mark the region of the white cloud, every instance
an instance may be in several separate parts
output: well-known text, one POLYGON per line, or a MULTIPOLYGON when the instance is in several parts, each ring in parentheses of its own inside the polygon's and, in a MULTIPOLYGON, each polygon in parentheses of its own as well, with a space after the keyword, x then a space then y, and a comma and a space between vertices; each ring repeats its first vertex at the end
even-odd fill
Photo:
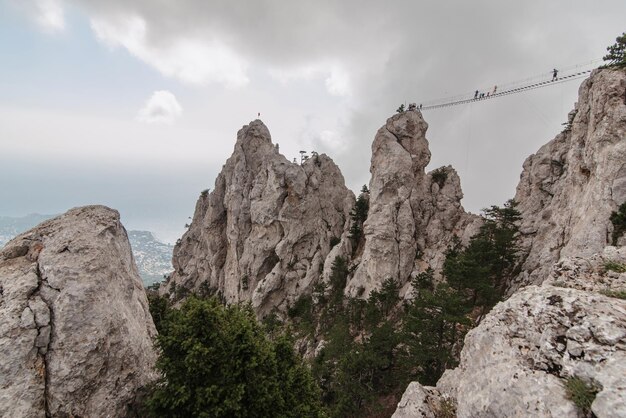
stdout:
POLYGON ((316 78, 324 78, 325 85, 328 93, 334 96, 346 96, 350 95, 350 74, 342 67, 336 65, 325 63, 318 63, 314 65, 307 65, 294 68, 271 68, 269 71, 270 76, 281 83, 285 84, 295 80, 312 80, 316 78))
POLYGON ((174 95, 168 91, 162 90, 160 91, 155 91, 152 95, 146 102, 143 108, 138 111, 137 119, 141 122, 150 124, 155 123, 173 124, 175 120, 181 116, 183 110, 181 106, 174 95))
POLYGON ((35 19, 38 25, 44 30, 48 32, 59 32, 65 30, 65 24, 64 11, 60 0, 35 0, 35 6, 36 10, 35 15, 35 19))
POLYGON ((320 143, 326 148, 332 151, 337 152, 342 152, 346 150, 347 146, 346 141, 341 138, 339 134, 335 131, 328 130, 324 130, 320 132, 319 137, 320 143))
POLYGON ((212 82, 222 83, 229 87, 240 87, 246 85, 249 80, 246 74, 247 63, 224 44, 215 40, 207 40, 179 37, 160 45, 152 45, 149 40, 147 23, 141 16, 132 16, 123 18, 91 18, 91 25, 92 29, 100 41, 112 48, 121 46, 125 48, 133 55, 155 68, 165 76, 176 78, 186 83, 203 85, 212 82))
POLYGON ((340 68, 334 68, 330 70, 330 74, 325 81, 326 87, 329 93, 336 96, 346 96, 350 94, 350 78, 348 73, 344 70, 340 68))

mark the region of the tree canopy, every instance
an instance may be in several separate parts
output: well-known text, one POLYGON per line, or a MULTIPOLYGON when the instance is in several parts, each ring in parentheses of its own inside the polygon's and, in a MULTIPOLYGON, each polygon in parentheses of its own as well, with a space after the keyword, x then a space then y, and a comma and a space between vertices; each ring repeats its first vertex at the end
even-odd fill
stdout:
POLYGON ((192 296, 178 309, 170 309, 160 323, 160 331, 156 343, 160 354, 156 365, 164 378, 155 386, 146 404, 153 416, 164 417, 295 417, 323 417, 319 391, 308 368, 295 353, 293 340, 285 332, 271 339, 256 319, 250 307, 237 305, 223 306, 217 298, 201 299, 192 296))
POLYGON ((604 61, 607 61, 609 66, 615 66, 622 67, 626 66, 626 32, 616 38, 616 43, 608 47, 607 48, 608 54, 603 57, 604 61))

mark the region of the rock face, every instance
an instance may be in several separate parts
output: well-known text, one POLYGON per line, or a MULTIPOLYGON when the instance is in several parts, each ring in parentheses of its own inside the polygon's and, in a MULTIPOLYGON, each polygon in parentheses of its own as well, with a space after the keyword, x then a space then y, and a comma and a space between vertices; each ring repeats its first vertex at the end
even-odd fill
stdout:
POLYGON ((71 210, 61 216, 46 222, 10 241, 0 252, 0 388, 0 417, 44 417, 48 416, 125 417, 138 388, 154 380, 156 376, 153 367, 156 357, 152 344, 156 332, 149 312, 146 296, 133 259, 127 236, 116 211, 100 206, 91 206, 71 210))
POLYGON ((372 148, 369 214, 364 225, 365 245, 356 272, 348 284, 347 293, 353 296, 366 296, 385 279, 392 278, 405 285, 413 272, 420 272, 430 267, 437 271, 443 264, 445 252, 455 236, 466 242, 479 226, 479 218, 465 213, 460 203, 463 196, 458 175, 452 167, 443 167, 427 174, 425 170, 431 156, 425 134, 428 126, 418 111, 408 111, 392 116, 377 133, 372 148))
POLYGON ((346 188, 339 168, 325 155, 315 155, 301 165, 287 161, 272 143, 269 132, 260 120, 254 121, 239 131, 234 152, 224 166, 211 193, 203 193, 199 199, 191 226, 174 250, 174 273, 162 291, 176 294, 181 288, 197 292, 218 292, 229 302, 251 300, 254 308, 261 316, 274 308, 283 310, 303 294, 310 293, 312 286, 320 280, 328 280, 335 257, 342 256, 357 270, 348 280, 346 294, 364 298, 387 278, 394 278, 405 286, 412 275, 431 267, 438 271, 443 264, 445 252, 455 236, 466 242, 480 224, 478 217, 465 213, 460 203, 462 196, 458 175, 452 167, 443 167, 427 174, 424 169, 431 159, 425 134, 427 127, 419 111, 409 111, 392 116, 378 132, 372 146, 370 209, 364 228, 365 241, 356 247, 349 235, 350 214, 355 202, 354 195, 346 188))
POLYGON ((591 77, 583 82, 579 91, 579 101, 574 111, 570 113, 570 127, 560 134, 525 161, 515 198, 523 218, 521 226, 523 247, 527 255, 521 273, 511 285, 510 293, 527 284, 538 284, 548 275, 550 267, 562 257, 577 256, 585 257, 601 251, 610 241, 612 226, 608 218, 626 198, 626 70, 595 70, 591 77))
POLYGON ((626 301, 620 298, 626 291, 626 274, 606 267, 626 264, 626 237, 619 241, 620 248, 609 246, 612 230, 610 214, 626 200, 626 71, 606 69, 595 71, 579 90, 579 102, 569 118, 570 125, 559 135, 526 160, 515 198, 522 216, 521 233, 523 259, 520 275, 510 284, 509 299, 499 304, 466 336, 459 367, 445 372, 435 388, 412 383, 399 405, 395 416, 437 416, 437 405, 448 400, 455 405, 457 417, 583 417, 582 413, 567 396, 564 384, 567 378, 578 377, 600 389, 591 408, 596 417, 626 417, 626 301))
POLYGON ((175 270, 164 290, 172 293, 173 285, 195 291, 217 291, 230 303, 249 299, 258 313, 263 314, 274 308, 284 308, 304 293, 308 292, 321 276, 326 258, 331 248, 331 239, 339 240, 345 231, 355 199, 353 193, 346 189, 342 173, 327 155, 316 155, 301 164, 289 162, 272 143, 269 131, 260 120, 255 120, 238 132, 234 153, 227 161, 215 182, 215 189, 210 193, 203 193, 198 201, 191 226, 174 249, 173 263, 175 270))
POLYGON ((481 323, 466 336, 459 367, 445 372, 435 388, 423 387, 416 382, 408 389, 398 407, 397 417, 402 417, 401 412, 409 408, 422 408, 428 417, 439 396, 439 402, 445 398, 453 400, 458 417, 513 417, 522 416, 545 417, 573 417, 582 416, 572 401, 568 400, 564 384, 567 377, 579 377, 601 389, 592 405, 592 411, 598 417, 626 417, 626 300, 610 297, 595 291, 626 291, 626 273, 607 272, 602 265, 608 260, 620 262, 626 261, 626 248, 609 247, 603 254, 586 259, 571 259, 556 265, 552 273, 542 286, 528 286, 494 308, 481 323), (582 283, 596 283, 588 287, 589 291, 579 290, 582 283), (431 396, 428 403, 422 402, 426 395, 431 396), (559 288, 547 283, 557 283, 559 288))

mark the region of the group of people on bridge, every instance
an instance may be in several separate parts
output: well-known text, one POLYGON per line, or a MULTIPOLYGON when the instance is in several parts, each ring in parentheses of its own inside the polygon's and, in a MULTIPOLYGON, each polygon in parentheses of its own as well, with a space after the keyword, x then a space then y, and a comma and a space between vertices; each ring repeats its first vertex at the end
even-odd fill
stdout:
MULTIPOLYGON (((494 85, 493 89, 492 90, 485 93, 486 92, 481 92, 478 90, 476 90, 473 99, 476 100, 481 99, 495 95, 497 91, 497 85, 494 85)), ((556 68, 552 70, 552 80, 550 81, 556 81, 558 77, 558 72, 559 72, 556 68)))

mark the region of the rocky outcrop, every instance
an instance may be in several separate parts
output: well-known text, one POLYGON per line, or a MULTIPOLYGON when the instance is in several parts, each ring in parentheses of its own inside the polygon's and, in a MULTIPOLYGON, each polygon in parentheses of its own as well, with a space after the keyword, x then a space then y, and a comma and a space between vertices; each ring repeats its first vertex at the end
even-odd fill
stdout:
POLYGON ((153 368, 156 356, 151 342, 156 333, 149 311, 146 296, 133 259, 127 236, 116 211, 100 206, 91 206, 71 210, 57 218, 47 221, 10 241, 0 253, 0 416, 7 417, 124 417, 138 389, 156 378, 153 368))
POLYGON ((410 277, 431 267, 438 272, 443 264, 445 252, 456 237, 465 243, 481 224, 478 217, 465 213, 460 203, 463 196, 458 175, 452 167, 442 167, 427 174, 424 169, 431 159, 425 134, 427 127, 419 111, 409 111, 392 116, 376 135, 372 148, 369 214, 364 224, 364 242, 355 243, 349 235, 354 196, 345 186, 340 170, 327 155, 316 155, 301 164, 289 162, 272 143, 269 132, 260 120, 254 121, 239 131, 234 152, 217 178, 214 191, 200 195, 191 226, 174 249, 174 273, 161 291, 175 298, 190 291, 219 293, 229 303, 249 300, 261 316, 275 308, 283 310, 303 294, 310 293, 314 284, 321 280, 328 280, 333 262, 338 255, 347 259, 354 274, 348 279, 346 294, 364 298, 387 278, 394 278, 407 288, 410 277))
POLYGON ((522 416, 545 417, 576 417, 581 415, 574 403, 569 399, 564 385, 567 378, 577 377, 600 389, 591 408, 597 418, 626 416, 626 300, 613 297, 618 292, 626 292, 626 273, 607 271, 606 264, 608 260, 619 263, 626 259, 626 248, 608 247, 603 254, 586 259, 570 259, 554 266, 553 272, 542 286, 528 286, 494 308, 479 325, 466 336, 459 367, 445 372, 435 388, 425 388, 416 383, 406 394, 397 410, 402 411, 413 404, 432 412, 430 405, 447 398, 455 404, 457 417, 513 417, 522 416), (434 399, 425 404, 421 400, 427 393, 434 399))
POLYGON ((437 389, 433 387, 422 386, 417 382, 411 382, 402 397, 392 418, 428 418, 451 417, 454 410, 454 405, 441 395, 437 389), (448 411, 448 415, 443 413, 448 411))
MULTIPOLYGON (((234 151, 217 178, 212 193, 204 192, 199 199, 190 228, 175 247, 173 261, 175 270, 163 291, 171 294, 182 289, 198 292, 218 292, 228 302, 251 301, 256 311, 261 315, 275 308, 283 309, 304 293, 310 292, 312 287, 321 277, 325 260, 331 249, 331 241, 335 242, 345 234, 355 197, 345 186, 341 172, 327 155, 314 155, 302 164, 289 162, 272 142, 268 128, 259 120, 255 120, 238 132, 234 151)), ((342 247, 350 245, 344 240, 342 247)))
POLYGON ((587 257, 602 250, 610 241, 612 226, 609 220, 610 214, 626 200, 626 70, 603 69, 594 71, 590 78, 583 82, 579 91, 579 100, 574 111, 570 113, 568 127, 554 139, 525 161, 515 198, 523 219, 521 226, 522 241, 525 257, 522 267, 522 272, 510 286, 510 293, 527 284, 538 284, 548 275, 550 267, 562 257, 578 256, 587 257))
POLYGON ((364 226, 365 243, 362 255, 357 261, 358 268, 348 284, 347 293, 353 296, 366 296, 385 279, 392 278, 405 285, 413 273, 420 272, 431 266, 437 272, 441 267, 447 250, 455 236, 466 242, 476 231, 479 225, 478 217, 465 213, 460 202, 463 196, 458 175, 452 167, 443 167, 426 174, 425 169, 431 156, 425 135, 428 127, 419 111, 408 111, 393 116, 378 130, 372 146, 370 193, 370 210, 364 226))

